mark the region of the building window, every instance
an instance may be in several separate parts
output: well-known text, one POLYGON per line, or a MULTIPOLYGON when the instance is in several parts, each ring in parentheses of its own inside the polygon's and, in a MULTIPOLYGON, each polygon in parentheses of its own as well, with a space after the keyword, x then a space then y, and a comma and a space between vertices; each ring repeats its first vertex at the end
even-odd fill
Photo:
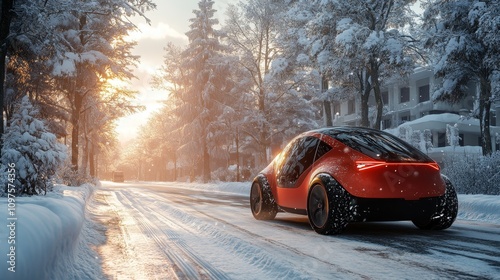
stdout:
POLYGON ((341 111, 341 107, 340 103, 336 102, 334 103, 333 104, 333 114, 334 116, 339 115, 340 117, 341 111))
POLYGON ((386 129, 391 128, 392 124, 392 123, 391 119, 383 119, 382 122, 382 129, 386 129))
POLYGON ((389 92, 385 91, 381 93, 382 99, 383 104, 385 105, 389 105, 389 100, 388 93, 389 92))
POLYGON ((404 88, 400 88, 400 103, 410 102, 410 89, 407 87, 402 87, 404 88))
POLYGON ((422 112, 420 113, 420 117, 423 117, 429 115, 429 112, 427 111, 422 112))
POLYGON ((353 114, 356 112, 355 105, 355 100, 349 100, 348 103, 348 115, 353 114))
POLYGON ((463 133, 459 133, 459 146, 464 146, 464 135, 463 133))
POLYGON ((490 126, 497 126, 497 116, 495 112, 492 112, 490 115, 490 126))
POLYGON ((444 133, 438 133, 438 147, 445 147, 446 145, 446 134, 444 133))
POLYGON ((430 90, 429 85, 427 85, 419 87, 419 102, 423 102, 431 100, 430 99, 430 90))

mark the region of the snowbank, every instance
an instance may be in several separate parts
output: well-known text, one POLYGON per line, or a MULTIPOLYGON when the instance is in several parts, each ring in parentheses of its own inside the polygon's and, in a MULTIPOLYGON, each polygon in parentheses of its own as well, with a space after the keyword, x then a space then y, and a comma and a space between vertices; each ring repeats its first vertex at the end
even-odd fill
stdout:
POLYGON ((20 197, 11 202, 4 198, 0 198, 0 219, 6 225, 0 226, 0 279, 54 279, 99 278, 88 273, 100 273, 100 267, 95 255, 89 247, 87 239, 91 235, 88 229, 83 230, 87 221, 85 217, 86 203, 92 193, 93 189, 92 185, 84 185, 78 188, 72 187, 56 187, 56 191, 48 193, 46 197, 20 197), (88 265, 95 267, 89 271, 88 265))
POLYGON ((496 224, 500 224, 500 196, 490 195, 458 195, 459 203, 459 208, 458 219, 469 220, 482 221, 491 223, 496 224))

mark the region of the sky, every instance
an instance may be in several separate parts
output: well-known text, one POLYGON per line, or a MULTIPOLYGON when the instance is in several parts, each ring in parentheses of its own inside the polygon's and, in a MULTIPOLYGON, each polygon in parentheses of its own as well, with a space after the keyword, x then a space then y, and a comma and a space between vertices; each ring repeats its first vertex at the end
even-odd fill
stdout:
MULTIPOLYGON (((139 92, 135 104, 144 106, 146 110, 120 119, 117 123, 118 125, 117 130, 121 142, 125 142, 134 138, 139 132, 140 126, 145 124, 152 112, 159 110, 162 105, 162 100, 165 100, 168 94, 167 92, 154 89, 150 85, 153 73, 163 65, 164 47, 170 42, 182 46, 188 45, 188 40, 185 34, 189 29, 189 19, 194 17, 193 10, 198 9, 198 4, 199 0, 156 0, 157 9, 149 12, 145 15, 152 21, 149 26, 143 18, 134 18, 133 21, 138 27, 138 32, 134 32, 133 36, 137 39, 138 44, 133 53, 141 57, 137 68, 134 72, 137 79, 131 80, 131 88, 139 92)), ((222 23, 223 16, 229 0, 214 0, 214 7, 217 11, 215 16, 222 23)))

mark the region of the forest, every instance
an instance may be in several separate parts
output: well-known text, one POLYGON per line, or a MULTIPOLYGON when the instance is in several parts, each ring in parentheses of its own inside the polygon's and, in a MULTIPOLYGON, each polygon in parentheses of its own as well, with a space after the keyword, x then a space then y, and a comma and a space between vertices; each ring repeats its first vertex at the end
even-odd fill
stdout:
POLYGON ((132 52, 135 44, 127 35, 136 29, 130 18, 139 17, 148 22, 147 12, 156 8, 153 0, 96 0, 74 1, 52 0, 3 0, 0 14, 0 98, 5 124, 0 128, 2 172, 6 172, 9 163, 15 163, 18 171, 16 179, 19 193, 32 194, 43 193, 56 180, 72 185, 98 177, 105 178, 114 170, 123 170, 130 180, 196 180, 206 182, 216 180, 245 181, 266 165, 288 140, 301 132, 325 125, 322 106, 325 102, 346 100, 358 95, 361 104, 360 125, 379 129, 383 111, 381 89, 388 81, 403 80, 418 67, 431 68, 442 83, 432 91, 432 100, 458 102, 464 97, 468 83, 475 80, 479 85, 476 110, 468 113, 480 121, 483 156, 492 154, 489 118, 493 103, 499 100, 500 80, 500 5, 499 1, 457 0, 399 0, 242 0, 223 11, 215 11, 213 0, 200 0, 189 21, 188 44, 179 46, 166 41, 163 65, 152 82, 154 87, 168 91, 168 98, 162 109, 152 116, 134 141, 122 148, 115 129, 117 119, 143 109, 133 101, 138 93, 127 87, 139 58, 132 52), (368 119, 368 100, 372 95, 376 103, 376 120, 368 119))

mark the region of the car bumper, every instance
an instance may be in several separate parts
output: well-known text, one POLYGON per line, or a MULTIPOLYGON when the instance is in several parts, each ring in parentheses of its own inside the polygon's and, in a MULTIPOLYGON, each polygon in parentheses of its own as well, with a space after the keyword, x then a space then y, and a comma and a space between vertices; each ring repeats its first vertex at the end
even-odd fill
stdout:
POLYGON ((353 222, 370 221, 389 221, 412 220, 420 218, 429 217, 436 212, 438 207, 441 202, 441 197, 424 198, 417 200, 391 199, 370 199, 353 197, 351 204, 351 209, 353 212, 353 222))

